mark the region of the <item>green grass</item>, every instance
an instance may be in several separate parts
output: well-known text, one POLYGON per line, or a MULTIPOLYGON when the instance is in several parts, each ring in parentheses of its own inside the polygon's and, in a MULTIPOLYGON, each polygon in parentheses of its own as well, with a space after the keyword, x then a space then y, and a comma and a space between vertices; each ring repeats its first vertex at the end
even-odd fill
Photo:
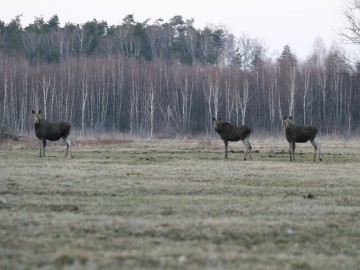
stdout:
POLYGON ((79 142, 73 147, 74 158, 63 159, 62 146, 50 143, 47 148, 47 158, 39 159, 37 147, 8 144, 0 149, 0 269, 204 269, 357 269, 360 262, 360 180, 360 143, 354 142, 348 143, 328 141, 323 144, 323 162, 312 162, 312 149, 310 145, 297 146, 297 162, 290 164, 286 144, 281 141, 254 142, 253 161, 243 161, 242 144, 230 144, 229 160, 224 160, 223 146, 220 140, 136 140, 109 144, 90 144, 79 142))

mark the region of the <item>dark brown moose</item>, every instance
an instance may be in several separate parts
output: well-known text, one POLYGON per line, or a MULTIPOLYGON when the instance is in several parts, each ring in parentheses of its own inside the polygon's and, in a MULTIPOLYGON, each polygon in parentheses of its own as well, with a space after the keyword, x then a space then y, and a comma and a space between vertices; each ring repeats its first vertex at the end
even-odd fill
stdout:
POLYGON ((221 118, 215 119, 217 118, 212 117, 212 118, 214 125, 215 131, 219 134, 225 145, 225 159, 229 158, 228 157, 228 142, 231 141, 237 141, 241 140, 244 144, 246 148, 244 159, 245 160, 247 159, 247 155, 250 154, 250 161, 251 159, 251 145, 249 139, 251 132, 251 130, 247 125, 235 126, 228 122, 223 121, 221 118))
POLYGON ((65 158, 68 154, 69 147, 71 147, 71 142, 69 138, 70 130, 71 126, 68 122, 51 123, 41 118, 41 111, 39 110, 36 114, 34 110, 32 111, 33 117, 33 121, 35 128, 35 133, 36 137, 40 140, 40 158, 45 156, 45 152, 46 140, 53 141, 57 141, 62 137, 66 145, 66 149, 65 158))
POLYGON ((292 116, 283 116, 283 124, 285 131, 286 138, 289 143, 290 162, 295 161, 295 143, 304 143, 310 141, 314 149, 314 154, 313 161, 317 160, 316 159, 316 151, 319 150, 319 161, 321 161, 321 150, 319 145, 316 140, 317 132, 317 128, 311 125, 301 126, 294 123, 292 116))

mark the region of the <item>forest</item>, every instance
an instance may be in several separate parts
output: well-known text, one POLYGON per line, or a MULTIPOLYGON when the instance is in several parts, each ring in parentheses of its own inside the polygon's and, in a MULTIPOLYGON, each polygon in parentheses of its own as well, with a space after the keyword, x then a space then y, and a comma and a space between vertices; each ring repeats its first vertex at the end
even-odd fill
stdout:
POLYGON ((150 137, 209 133, 212 129, 211 116, 218 116, 234 124, 248 124, 257 133, 279 133, 282 127, 281 118, 285 115, 292 115, 298 124, 312 124, 317 126, 322 134, 358 135, 360 119, 360 79, 347 64, 344 50, 338 46, 326 47, 321 40, 314 41, 314 48, 306 59, 299 59, 292 52, 290 44, 285 44, 280 55, 274 57, 260 40, 246 35, 235 37, 225 26, 210 26, 200 29, 194 28, 194 19, 187 19, 178 14, 166 22, 162 20, 138 22, 133 15, 127 15, 120 25, 108 25, 106 21, 91 20, 80 25, 68 22, 61 27, 59 17, 55 15, 47 20, 42 17, 35 18, 34 22, 23 28, 20 15, 8 23, 0 21, 0 125, 22 133, 32 130, 31 117, 32 110, 41 110, 44 118, 50 121, 69 121, 74 129, 84 132, 103 132, 116 131, 150 137))

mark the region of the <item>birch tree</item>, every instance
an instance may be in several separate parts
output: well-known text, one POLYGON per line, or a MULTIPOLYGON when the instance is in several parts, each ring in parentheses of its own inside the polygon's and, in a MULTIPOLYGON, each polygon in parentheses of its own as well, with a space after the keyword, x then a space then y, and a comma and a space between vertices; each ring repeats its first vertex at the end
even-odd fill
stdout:
MULTIPOLYGON (((239 87, 235 93, 235 102, 237 109, 238 107, 237 111, 240 110, 241 116, 241 122, 240 124, 244 126, 246 118, 246 113, 249 102, 249 83, 248 79, 247 74, 244 73, 242 76, 243 83, 239 84, 242 87, 239 87)), ((237 124, 239 124, 239 122, 238 113, 237 114, 237 124)))
POLYGON ((278 80, 279 75, 278 74, 278 69, 275 65, 270 65, 268 68, 268 81, 267 94, 267 98, 268 118, 269 116, 271 130, 273 130, 275 126, 276 118, 276 109, 279 108, 279 116, 281 119, 282 115, 281 110, 281 106, 278 102, 279 92, 278 94, 279 89, 278 80))
POLYGON ((360 0, 345 0, 345 7, 343 11, 343 15, 345 22, 344 26, 338 33, 340 38, 343 42, 347 44, 351 44, 355 46, 355 50, 352 50, 349 56, 345 58, 345 62, 347 63, 347 67, 355 74, 358 76, 360 75, 360 71, 358 67, 360 62, 360 56, 356 47, 359 47, 360 41, 360 0))
POLYGON ((289 115, 295 115, 295 94, 296 86, 295 82, 296 78, 296 70, 294 66, 293 65, 290 69, 290 73, 288 85, 288 101, 289 107, 288 112, 289 110, 289 115))
POLYGON ((43 110, 44 118, 47 119, 48 117, 48 108, 50 108, 52 110, 51 108, 53 107, 55 82, 55 77, 52 75, 48 75, 50 76, 43 75, 41 81, 41 85, 43 104, 43 110), (50 99, 50 104, 48 104, 48 100, 50 99), (50 94, 50 98, 49 96, 50 94))
POLYGON ((6 118, 7 114, 8 102, 8 77, 7 68, 4 73, 4 79, 3 88, 3 113, 2 122, 2 126, 5 126, 6 118))
POLYGON ((27 64, 26 63, 22 66, 24 67, 22 79, 22 96, 20 99, 20 109, 19 113, 20 121, 19 125, 21 133, 22 132, 24 132, 27 121, 26 120, 28 117, 28 112, 31 110, 27 107, 31 104, 28 104, 28 97, 29 87, 28 83, 29 77, 29 68, 27 64))
POLYGON ((81 71, 81 100, 80 98, 81 104, 81 132, 84 133, 86 125, 85 124, 86 112, 87 114, 86 110, 88 102, 89 92, 89 80, 88 75, 86 71, 86 61, 84 61, 83 64, 84 65, 81 71))
POLYGON ((131 135, 134 135, 136 131, 139 131, 139 113, 140 91, 140 82, 139 71, 140 70, 136 69, 135 61, 131 61, 131 69, 130 96, 128 101, 129 119, 130 130, 129 131, 131 135))
POLYGON ((220 106, 221 91, 220 90, 220 82, 219 73, 215 71, 213 74, 209 74, 207 80, 207 84, 204 84, 203 92, 204 94, 206 105, 207 110, 206 111, 206 118, 209 119, 207 128, 209 132, 209 130, 211 126, 211 118, 212 116, 216 118, 218 117, 218 114, 220 106))
POLYGON ((193 98, 192 99, 193 92, 193 88, 192 83, 189 83, 189 81, 188 77, 186 77, 179 86, 179 90, 181 98, 181 109, 182 119, 181 124, 183 132, 184 131, 189 131, 190 125, 190 120, 192 108, 192 104, 193 98))
POLYGON ((156 102, 155 104, 156 92, 156 88, 153 83, 154 82, 150 81, 147 86, 147 89, 145 99, 145 111, 144 111, 146 122, 145 120, 145 125, 147 129, 148 137, 152 139, 154 132, 155 112, 156 106, 155 108, 156 102))
POLYGON ((234 81, 233 83, 234 77, 234 72, 236 72, 237 71, 232 71, 235 69, 231 69, 232 72, 228 72, 225 83, 225 118, 229 121, 231 121, 232 115, 234 108, 235 100, 234 81))
POLYGON ((310 83, 311 67, 309 63, 306 63, 302 65, 302 76, 303 88, 302 86, 303 92, 302 100, 303 120, 303 125, 305 125, 307 120, 307 112, 309 105, 308 98, 308 94, 310 90, 310 83))

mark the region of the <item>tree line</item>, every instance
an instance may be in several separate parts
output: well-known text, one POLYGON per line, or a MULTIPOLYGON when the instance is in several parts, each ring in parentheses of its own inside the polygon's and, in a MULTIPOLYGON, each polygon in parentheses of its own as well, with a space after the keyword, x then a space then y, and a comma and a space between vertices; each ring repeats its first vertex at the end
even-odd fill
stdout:
MULTIPOLYGON (((21 15, 17 17, 7 24, 0 20, 0 47, 7 53, 20 53, 32 63, 44 62, 53 63, 59 62, 73 56, 94 56, 109 57, 120 54, 127 58, 131 57, 142 58, 150 61, 156 58, 171 62, 174 58, 182 64, 191 64, 197 62, 205 64, 214 64, 218 62, 220 55, 229 42, 233 42, 234 37, 225 28, 217 27, 207 27, 203 29, 194 29, 194 19, 185 19, 179 15, 175 16, 165 23, 161 18, 150 24, 148 19, 143 22, 135 21, 134 14, 125 16, 121 25, 109 25, 104 21, 91 20, 81 25, 68 22, 62 28, 57 14, 53 16, 46 22, 43 17, 36 17, 34 22, 23 28, 21 24, 21 15)), ((231 51, 239 54, 231 58, 241 57, 239 52, 231 51)))
POLYGON ((327 50, 321 41, 314 42, 314 48, 307 59, 299 61, 289 45, 285 45, 279 57, 269 57, 264 43, 248 36, 236 37, 223 27, 215 26, 196 30, 193 19, 185 19, 181 16, 175 16, 166 23, 162 20, 137 22, 133 15, 126 16, 121 25, 113 26, 94 20, 81 25, 67 23, 61 28, 58 17, 54 15, 47 21, 40 17, 23 29, 19 15, 9 23, 0 22, 0 121, 0 125, 24 132, 31 129, 31 109, 42 109, 45 118, 51 121, 65 120, 71 122, 73 128, 84 132, 90 130, 101 132, 115 130, 152 137, 156 135, 173 136, 177 134, 195 134, 208 132, 212 130, 211 116, 219 116, 235 124, 246 123, 258 132, 280 132, 282 115, 293 115, 298 124, 316 124, 322 133, 350 134, 359 131, 359 80, 344 62, 345 58, 342 48, 334 46, 327 50))

